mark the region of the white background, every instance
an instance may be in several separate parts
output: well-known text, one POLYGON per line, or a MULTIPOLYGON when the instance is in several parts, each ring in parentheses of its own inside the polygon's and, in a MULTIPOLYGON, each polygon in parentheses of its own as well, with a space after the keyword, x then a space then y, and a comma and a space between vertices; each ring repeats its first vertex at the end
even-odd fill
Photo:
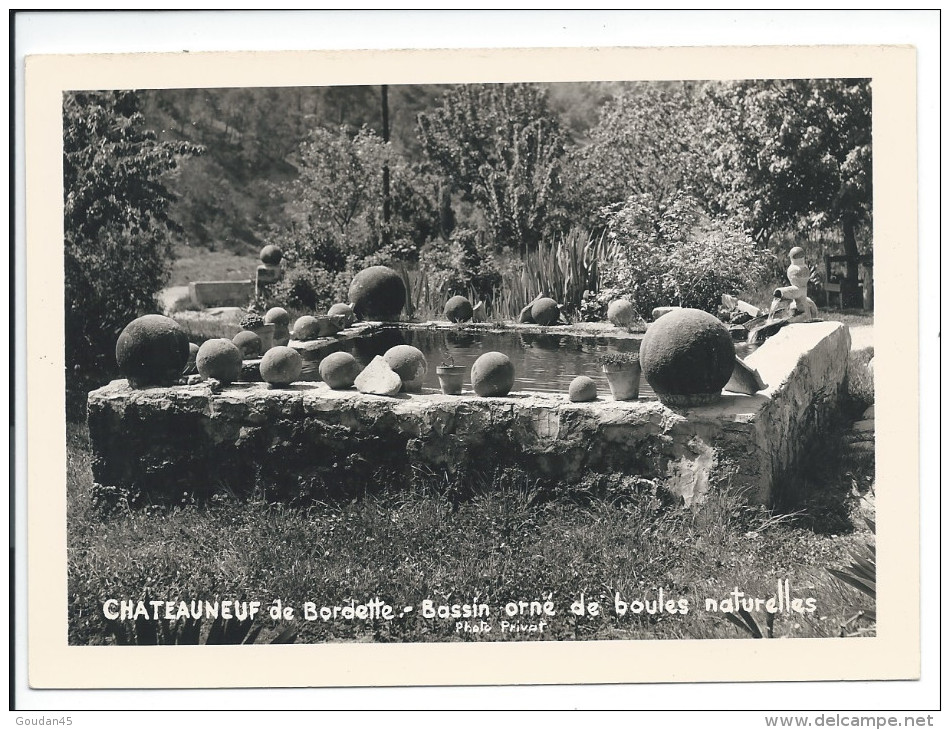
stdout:
MULTIPOLYGON (((16 706, 24 710, 13 715, 59 717, 72 709, 229 709, 254 707, 280 709, 384 708, 697 709, 741 710, 750 696, 773 698, 776 710, 880 714, 884 711, 934 713, 939 705, 938 561, 939 551, 938 390, 939 276, 939 13, 935 11, 403 11, 338 10, 273 12, 130 12, 26 13, 15 16, 16 105, 22 105, 23 57, 29 54, 110 52, 384 48, 780 45, 841 44, 905 44, 917 46, 919 67, 919 185, 921 448, 922 532, 922 680, 918 682, 875 682, 735 685, 719 684, 571 687, 163 691, 33 691, 26 688, 25 606, 25 455, 22 431, 17 428, 16 500, 17 579, 16 706)), ((73 727, 117 727, 129 722, 142 729, 177 722, 184 725, 256 722, 255 715, 170 717, 149 714, 130 718, 117 713, 98 717, 74 715, 73 727)), ((17 181, 16 293, 21 300, 24 292, 22 204, 22 108, 15 109, 17 181)), ((764 727, 763 714, 731 712, 681 718, 686 726, 698 720, 708 727, 764 727)), ((16 310, 16 425, 22 428, 25 416, 23 377, 24 334, 22 306, 16 310)), ((676 719, 664 714, 656 718, 666 724, 676 719)), ((279 722, 294 722, 287 715, 275 718, 279 722)), ((636 661, 635 644, 631 646, 631 661, 636 661)))

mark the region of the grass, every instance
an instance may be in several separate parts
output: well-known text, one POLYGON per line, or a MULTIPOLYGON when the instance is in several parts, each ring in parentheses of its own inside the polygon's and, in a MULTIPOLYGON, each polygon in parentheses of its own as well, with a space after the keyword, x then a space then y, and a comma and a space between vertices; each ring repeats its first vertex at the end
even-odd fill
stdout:
POLYGON ((260 263, 257 251, 249 251, 244 254, 237 254, 228 250, 212 250, 202 247, 191 247, 179 244, 175 249, 171 274, 167 287, 184 286, 193 281, 241 280, 254 279, 257 267, 260 263))
MULTIPOLYGON (((793 597, 815 597, 817 609, 813 614, 778 614, 772 626, 775 637, 831 637, 858 631, 873 633, 874 622, 854 616, 862 607, 873 610, 864 596, 832 576, 827 568, 848 568, 850 552, 874 538, 858 514, 856 485, 870 484, 874 462, 853 463, 831 444, 819 455, 821 474, 799 486, 798 498, 779 513, 746 506, 721 492, 696 513, 675 505, 648 481, 608 476, 559 493, 542 492, 518 474, 500 474, 491 482, 466 486, 471 492, 463 499, 457 485, 429 474, 404 485, 387 485, 359 499, 294 508, 257 499, 243 502, 223 494, 207 503, 119 510, 104 516, 92 504, 88 438, 83 425, 68 424, 68 519, 69 639, 71 644, 111 643, 115 639, 102 616, 102 603, 109 598, 144 600, 260 599, 265 607, 276 598, 300 611, 305 601, 330 607, 381 599, 398 608, 395 620, 336 619, 292 622, 299 643, 334 641, 454 641, 486 638, 456 631, 455 619, 424 618, 419 609, 426 598, 441 604, 485 603, 491 607, 492 640, 652 638, 740 638, 747 635, 721 613, 703 611, 705 598, 724 599, 736 587, 748 596, 767 598, 775 593, 778 579, 788 579, 793 597), (542 635, 499 632, 507 602, 548 600, 556 607, 542 635), (665 599, 686 599, 690 609, 687 615, 615 613, 614 598, 652 601, 661 587, 665 599), (599 615, 577 617, 568 610, 580 594, 603 605, 599 615), (401 609, 411 604, 416 610, 403 616, 401 609)), ((292 623, 264 618, 260 640, 272 640, 292 623)), ((767 613, 751 611, 761 625, 767 613)))

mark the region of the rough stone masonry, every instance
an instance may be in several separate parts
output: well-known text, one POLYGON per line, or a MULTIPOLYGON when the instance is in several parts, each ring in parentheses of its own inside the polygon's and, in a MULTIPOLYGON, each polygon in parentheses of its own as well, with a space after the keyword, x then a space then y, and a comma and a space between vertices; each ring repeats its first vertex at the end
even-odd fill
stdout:
POLYGON ((88 414, 94 482, 100 495, 139 496, 151 501, 178 502, 184 493, 201 498, 223 489, 241 495, 263 492, 268 498, 292 500, 326 497, 383 482, 396 483, 412 471, 475 475, 497 467, 518 466, 541 480, 574 483, 590 472, 620 472, 658 480, 689 504, 699 502, 711 485, 727 477, 755 503, 770 503, 780 492, 784 477, 796 468, 809 443, 825 429, 845 383, 850 341, 847 326, 833 322, 788 325, 745 360, 758 369, 769 388, 753 396, 725 393, 718 404, 674 411, 655 401, 621 401, 570 402, 566 394, 514 393, 502 398, 478 398, 468 391, 459 398, 432 391, 388 397, 332 390, 321 382, 300 382, 286 389, 270 389, 263 383, 234 384, 215 394, 206 383, 134 391, 121 379, 88 394, 88 414))

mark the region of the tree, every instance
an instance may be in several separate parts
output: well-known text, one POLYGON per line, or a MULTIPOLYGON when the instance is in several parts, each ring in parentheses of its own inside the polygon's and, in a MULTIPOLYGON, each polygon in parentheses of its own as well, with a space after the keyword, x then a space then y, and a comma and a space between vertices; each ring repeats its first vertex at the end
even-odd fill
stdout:
POLYGON ((561 193, 560 172, 563 143, 556 116, 549 110, 545 92, 531 84, 494 85, 475 84, 457 86, 444 95, 441 108, 418 116, 418 129, 424 152, 432 165, 443 174, 464 200, 475 204, 486 217, 497 247, 510 246, 522 252, 534 249, 543 236, 557 228, 561 193))
POLYGON ((146 128, 139 95, 133 91, 67 93, 64 97, 65 303, 66 365, 83 369, 107 366, 112 361, 117 336, 129 321, 144 313, 155 310, 155 295, 167 279, 173 232, 178 228, 168 213, 174 196, 167 185, 169 175, 185 157, 202 153, 202 148, 186 142, 158 142, 155 133, 146 128))
POLYGON ((687 82, 672 83, 640 82, 605 102, 601 108, 599 122, 588 131, 588 141, 572 153, 569 177, 572 183, 575 208, 591 228, 603 224, 596 217, 604 207, 620 203, 632 196, 647 195, 659 205, 669 204, 675 195, 687 189, 694 189, 701 197, 705 191, 707 174, 704 170, 701 133, 704 123, 703 102, 694 85, 687 82))
MULTIPOLYGON (((712 104, 706 137, 717 189, 714 202, 721 211, 738 216, 759 242, 766 242, 775 230, 803 225, 818 228, 841 226, 845 254, 856 262, 858 253, 855 231, 861 224, 870 224, 872 211, 871 95, 869 81, 862 79, 810 79, 771 81, 743 81, 708 86, 708 98, 712 104)), ((856 285, 857 266, 848 266, 849 279, 856 285)))
POLYGON ((389 238, 394 247, 405 247, 405 239, 414 242, 414 250, 435 232, 438 224, 434 185, 420 172, 409 165, 373 131, 365 127, 353 135, 346 126, 332 131, 320 128, 313 130, 299 149, 295 160, 298 176, 280 188, 279 194, 285 200, 283 221, 275 230, 275 239, 284 249, 289 262, 318 267, 335 272, 342 270, 349 255, 361 257, 377 252, 389 238), (390 173, 390 221, 385 223, 383 177, 386 170, 390 173))

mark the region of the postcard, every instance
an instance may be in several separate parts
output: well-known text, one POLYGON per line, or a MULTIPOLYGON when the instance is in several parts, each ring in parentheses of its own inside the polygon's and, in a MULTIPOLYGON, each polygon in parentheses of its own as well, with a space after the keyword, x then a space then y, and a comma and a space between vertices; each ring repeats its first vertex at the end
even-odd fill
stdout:
POLYGON ((915 679, 920 675, 918 417, 917 331, 916 54, 910 46, 587 48, 31 56, 26 62, 29 683, 32 688, 332 687, 915 679))

